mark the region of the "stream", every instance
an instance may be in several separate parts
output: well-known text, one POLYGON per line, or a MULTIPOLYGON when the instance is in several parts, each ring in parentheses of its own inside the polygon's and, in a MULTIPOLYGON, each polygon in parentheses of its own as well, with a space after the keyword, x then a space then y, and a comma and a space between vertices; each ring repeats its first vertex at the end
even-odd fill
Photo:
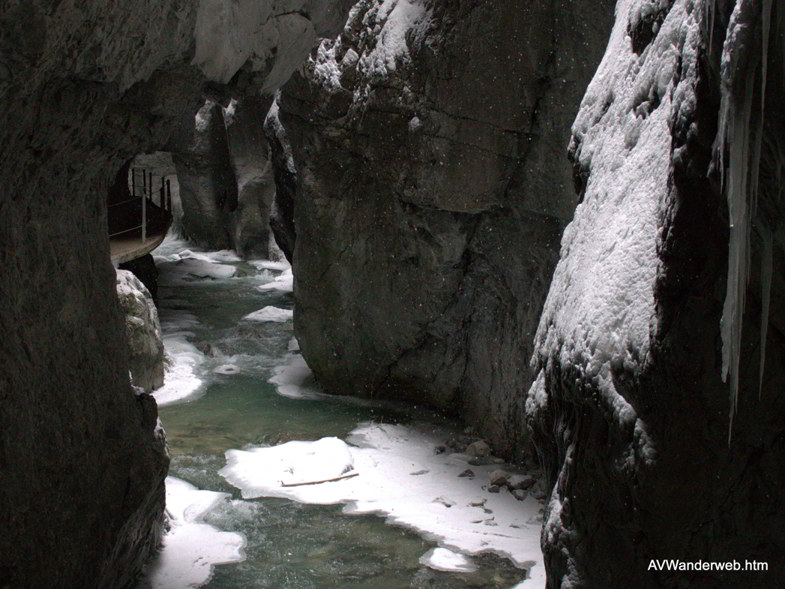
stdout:
POLYGON ((172 524, 159 557, 151 564, 137 589, 190 587, 298 589, 345 588, 392 589, 417 588, 535 588, 544 586, 539 540, 542 504, 532 496, 518 502, 504 487, 501 493, 487 493, 487 473, 499 464, 467 466, 467 455, 452 453, 448 442, 471 434, 437 413, 420 407, 321 394, 298 352, 292 325, 291 271, 286 263, 240 260, 231 252, 207 252, 169 237, 154 254, 159 271, 159 312, 169 364, 164 387, 155 393, 171 459, 166 501, 172 524), (280 488, 285 476, 303 472, 308 459, 314 476, 352 476, 337 482, 280 488))

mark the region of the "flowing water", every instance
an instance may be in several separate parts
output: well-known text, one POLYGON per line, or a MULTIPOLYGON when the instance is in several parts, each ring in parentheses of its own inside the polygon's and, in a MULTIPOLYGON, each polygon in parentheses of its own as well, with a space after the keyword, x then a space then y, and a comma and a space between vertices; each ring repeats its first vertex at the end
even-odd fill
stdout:
MULTIPOLYGON (((193 397, 160 407, 160 417, 167 434, 171 463, 170 474, 203 489, 228 493, 231 499, 220 503, 202 519, 216 528, 241 534, 245 538, 244 561, 216 566, 206 586, 219 589, 242 588, 307 589, 314 588, 358 588, 391 589, 416 588, 511 587, 523 579, 527 573, 492 553, 473 557, 478 570, 468 573, 440 572, 424 566, 419 559, 435 545, 413 531, 386 524, 383 518, 373 515, 346 515, 339 505, 310 505, 279 498, 242 499, 239 491, 217 473, 226 463, 224 451, 262 445, 274 445, 290 440, 314 440, 327 436, 344 437, 361 422, 407 423, 429 420, 449 428, 444 419, 421 408, 368 402, 347 398, 288 398, 278 393, 275 385, 268 382, 275 369, 291 360, 294 347, 292 320, 257 322, 242 319, 267 305, 286 310, 293 308, 292 294, 285 289, 258 289, 283 274, 283 267, 243 262, 226 253, 204 255, 180 241, 169 240, 155 253, 160 272, 159 307, 167 351, 176 365, 168 373, 167 395, 195 388, 193 397)), ((152 581, 146 580, 139 587, 149 587, 152 581)))

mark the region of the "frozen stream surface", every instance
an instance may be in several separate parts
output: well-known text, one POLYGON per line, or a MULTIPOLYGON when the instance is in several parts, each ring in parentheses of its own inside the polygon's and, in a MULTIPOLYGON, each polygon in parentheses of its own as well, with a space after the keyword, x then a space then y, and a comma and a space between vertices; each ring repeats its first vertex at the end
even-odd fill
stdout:
POLYGON ((164 385, 156 394, 172 460, 167 486, 167 510, 171 524, 160 555, 150 566, 138 589, 188 587, 298 589, 510 588, 537 589, 546 585, 539 542, 543 505, 530 494, 521 502, 503 487, 496 494, 488 491, 490 473, 496 469, 515 470, 507 464, 468 465, 471 457, 449 449, 466 434, 442 417, 422 408, 323 395, 315 384, 292 336, 292 274, 286 263, 240 261, 232 252, 205 252, 177 240, 169 239, 154 253, 159 270, 160 315, 169 364, 164 385))

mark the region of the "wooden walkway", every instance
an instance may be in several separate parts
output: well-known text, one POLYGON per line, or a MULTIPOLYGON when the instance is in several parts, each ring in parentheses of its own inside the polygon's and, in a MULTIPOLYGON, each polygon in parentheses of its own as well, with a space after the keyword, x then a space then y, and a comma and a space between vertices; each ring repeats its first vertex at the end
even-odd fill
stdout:
POLYGON ((124 173, 120 180, 119 201, 116 195, 111 195, 108 204, 108 217, 111 261, 115 266, 144 256, 159 246, 164 239, 172 222, 171 205, 171 191, 168 180, 161 178, 161 190, 153 190, 153 175, 145 170, 133 169, 128 170, 131 183, 131 191, 127 189, 124 173), (158 203, 154 202, 155 194, 159 196, 158 203), (141 173, 141 183, 137 181, 141 173))
POLYGON ((136 259, 145 255, 157 248, 163 241, 166 235, 166 231, 153 235, 148 235, 145 241, 142 240, 141 236, 135 237, 119 237, 110 239, 110 250, 111 260, 114 266, 136 259))

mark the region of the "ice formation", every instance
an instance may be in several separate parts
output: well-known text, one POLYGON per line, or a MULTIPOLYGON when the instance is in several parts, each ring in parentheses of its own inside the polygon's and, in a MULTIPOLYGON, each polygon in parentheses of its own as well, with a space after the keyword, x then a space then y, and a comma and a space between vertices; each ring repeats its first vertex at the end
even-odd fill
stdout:
POLYGON ((242 318, 247 321, 262 322, 282 322, 291 321, 293 317, 293 311, 289 309, 284 309, 273 306, 267 306, 259 310, 246 315, 242 318))
POLYGON ((467 469, 469 456, 462 454, 436 454, 433 449, 443 438, 432 429, 366 422, 354 430, 345 442, 336 438, 325 438, 312 442, 289 442, 278 446, 226 451, 227 464, 219 473, 241 490, 243 498, 282 497, 306 503, 323 504, 344 503, 346 513, 374 513, 384 515, 388 522, 415 530, 440 543, 441 550, 432 551, 423 556, 423 562, 439 570, 472 571, 471 555, 489 552, 507 556, 519 567, 529 569, 530 577, 521 587, 541 588, 545 586, 545 574, 540 547, 541 503, 531 496, 520 502, 503 487, 499 493, 488 493, 487 486, 490 474, 498 465, 471 466, 475 477, 457 476, 467 469), (290 486, 284 484, 337 479, 321 484, 290 486))
MULTIPOLYGON (((735 6, 729 22, 721 59, 721 86, 722 98, 715 149, 715 158, 720 171, 728 204, 729 222, 728 274, 721 326, 723 363, 722 372, 723 380, 730 383, 730 412, 729 441, 731 436, 733 417, 737 408, 742 330, 751 255, 752 221, 755 216, 758 195, 766 80, 768 69, 768 47, 772 6, 771 0, 739 0, 735 6), (759 64, 760 110, 756 120, 754 113, 755 81, 759 64), (759 26, 761 35, 755 36, 759 26)), ((763 232, 763 311, 761 319, 761 348, 760 383, 763 377, 770 296, 772 257, 765 227, 763 232)), ((712 20, 717 6, 711 8, 712 20)))
POLYGON ((165 534, 161 552, 151 564, 146 576, 152 589, 175 589, 201 586, 211 578, 214 565, 244 561, 243 548, 246 542, 241 534, 221 531, 201 520, 220 503, 229 499, 227 493, 200 490, 185 481, 172 477, 166 477, 166 503, 170 530, 165 534))

